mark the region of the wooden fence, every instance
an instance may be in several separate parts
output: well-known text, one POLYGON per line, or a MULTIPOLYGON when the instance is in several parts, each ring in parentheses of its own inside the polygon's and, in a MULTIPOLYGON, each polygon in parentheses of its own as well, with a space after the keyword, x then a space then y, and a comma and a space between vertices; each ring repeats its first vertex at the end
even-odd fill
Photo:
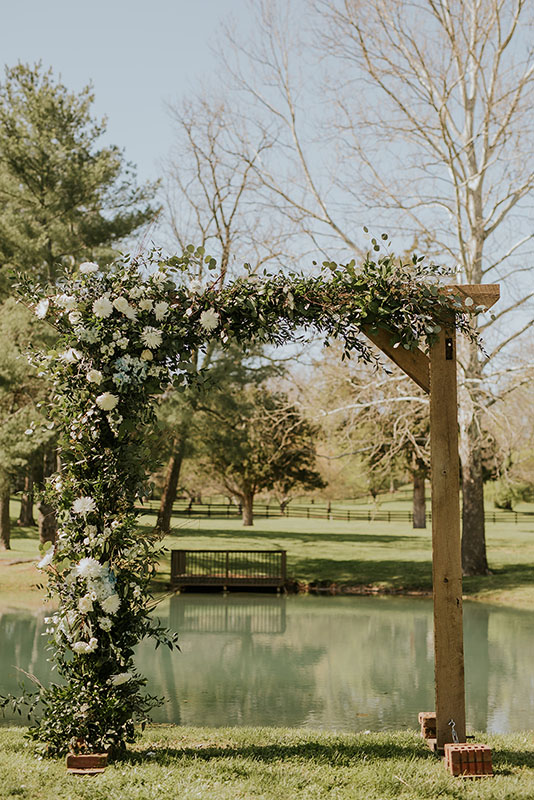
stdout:
MULTIPOLYGON (((290 505, 282 512, 278 505, 272 504, 254 503, 254 518, 296 518, 319 519, 352 522, 362 521, 371 522, 413 522, 413 513, 407 510, 363 509, 347 509, 317 505, 302 505, 298 504, 290 505)), ((235 518, 241 516, 241 508, 237 505, 226 503, 193 503, 176 502, 173 508, 172 516, 180 518, 235 518)), ((534 522, 534 513, 499 510, 485 511, 485 521, 489 523, 510 523, 517 524, 523 521, 534 522)), ((431 515, 430 510, 427 514, 427 521, 431 522, 431 515)), ((146 507, 138 511, 147 511, 146 507)))

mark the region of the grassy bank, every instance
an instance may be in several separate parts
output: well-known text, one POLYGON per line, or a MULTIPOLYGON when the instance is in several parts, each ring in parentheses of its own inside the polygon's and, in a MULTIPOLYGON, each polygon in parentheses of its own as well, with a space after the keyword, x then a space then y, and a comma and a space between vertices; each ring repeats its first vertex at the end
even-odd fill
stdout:
POLYGON ((495 777, 471 781, 450 777, 439 760, 433 756, 416 734, 409 732, 343 735, 286 729, 216 729, 169 727, 150 727, 123 761, 115 762, 101 776, 82 778, 66 775, 64 763, 45 760, 38 761, 25 743, 20 729, 0 729, 0 777, 2 798, 33 800, 200 800, 279 800, 283 798, 310 800, 329 798, 336 800, 411 800, 442 798, 494 800, 530 800, 534 795, 534 748, 532 735, 520 734, 484 738, 493 748, 495 777))
MULTIPOLYGON (((331 582, 352 586, 363 586, 392 591, 431 591, 431 537, 429 529, 415 530, 408 523, 388 522, 343 522, 327 520, 289 519, 258 519, 253 528, 243 528, 238 519, 187 519, 176 521, 171 535, 163 543, 169 548, 232 548, 255 549, 284 548, 288 553, 288 573, 293 579, 304 582, 331 582)), ((488 556, 492 572, 489 576, 465 578, 464 593, 469 598, 534 610, 534 523, 527 520, 516 524, 501 522, 487 525, 488 556)), ((38 607, 42 594, 33 588, 40 578, 35 568, 38 551, 36 530, 13 527, 12 551, 0 553, 0 606, 38 607)), ((162 559, 157 579, 157 589, 165 590, 169 579, 169 558, 167 553, 162 559)), ((148 527, 154 524, 154 515, 148 515, 140 519, 140 524, 148 527)), ((18 504, 13 502, 12 519, 17 519, 18 504)))

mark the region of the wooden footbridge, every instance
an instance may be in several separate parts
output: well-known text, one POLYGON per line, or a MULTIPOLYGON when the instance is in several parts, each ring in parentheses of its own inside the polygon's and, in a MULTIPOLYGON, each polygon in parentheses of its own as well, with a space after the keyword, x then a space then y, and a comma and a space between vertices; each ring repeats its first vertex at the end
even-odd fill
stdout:
POLYGON ((188 588, 220 588, 224 590, 237 589, 265 589, 280 590, 285 586, 287 578, 286 550, 184 550, 171 550, 171 587, 177 590, 188 588))

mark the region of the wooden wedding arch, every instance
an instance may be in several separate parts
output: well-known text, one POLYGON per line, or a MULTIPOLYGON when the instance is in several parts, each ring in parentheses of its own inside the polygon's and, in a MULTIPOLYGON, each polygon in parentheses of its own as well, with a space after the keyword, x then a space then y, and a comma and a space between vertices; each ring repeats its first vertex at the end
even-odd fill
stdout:
MULTIPOLYGON (((427 355, 420 349, 409 351, 400 347, 394 348, 386 331, 370 332, 364 331, 367 337, 429 395, 430 407, 432 532, 432 559, 434 626, 436 738, 435 747, 441 752, 445 743, 453 741, 453 723, 459 742, 466 742, 462 598, 461 529, 460 523, 456 335, 454 325, 451 320, 451 327, 442 329, 427 355)), ((444 290, 462 298, 469 306, 491 308, 500 297, 499 284, 487 285, 461 285, 447 286, 444 290)))

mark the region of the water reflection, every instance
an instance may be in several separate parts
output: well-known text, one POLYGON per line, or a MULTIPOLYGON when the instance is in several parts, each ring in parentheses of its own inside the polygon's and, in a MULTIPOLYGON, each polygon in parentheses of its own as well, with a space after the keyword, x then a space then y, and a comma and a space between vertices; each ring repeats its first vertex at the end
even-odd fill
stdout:
MULTIPOLYGON (((350 730, 416 727, 417 711, 433 709, 433 650, 431 602, 420 599, 396 598, 330 598, 233 595, 181 595, 172 598, 160 611, 161 620, 180 633, 182 653, 176 653, 144 643, 138 650, 137 662, 141 671, 149 676, 149 690, 165 697, 165 705, 154 713, 156 721, 198 725, 280 725, 350 730)), ((534 709, 534 614, 466 603, 464 621, 467 687, 467 714, 470 728, 502 732, 531 728, 534 709)), ((43 616, 8 611, 0 615, 0 692, 16 692, 20 674, 12 666, 17 665, 45 682, 48 678, 43 616)))

